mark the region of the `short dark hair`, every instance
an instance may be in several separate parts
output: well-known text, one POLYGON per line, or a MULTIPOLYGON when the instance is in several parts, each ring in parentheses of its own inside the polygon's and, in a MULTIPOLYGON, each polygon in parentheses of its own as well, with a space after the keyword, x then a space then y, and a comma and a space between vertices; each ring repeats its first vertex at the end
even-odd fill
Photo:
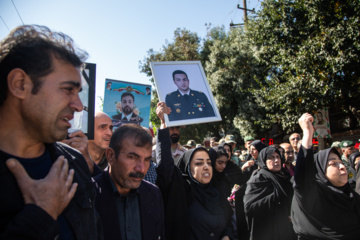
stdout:
POLYGON ((185 74, 187 79, 188 79, 188 77, 186 73, 184 71, 180 70, 175 70, 172 74, 173 80, 174 82, 175 78, 174 76, 177 74, 185 74))
POLYGON ((115 157, 118 158, 118 156, 122 148, 123 139, 130 138, 134 139, 134 142, 135 146, 139 147, 152 146, 152 137, 140 126, 136 124, 128 123, 130 124, 124 124, 120 127, 115 130, 111 138, 110 142, 109 147, 113 149, 115 153, 115 157))
POLYGON ((134 102, 134 98, 133 94, 129 93, 130 92, 126 92, 122 94, 121 97, 121 102, 123 98, 127 96, 131 96, 134 102))
POLYGON ((150 90, 150 87, 146 87, 146 90, 150 90))
POLYGON ((49 74, 54 70, 53 61, 52 62, 53 57, 67 62, 78 68, 84 68, 84 62, 88 56, 86 52, 76 47, 72 39, 68 36, 59 32, 53 32, 48 28, 44 26, 34 25, 23 25, 12 30, 8 36, 0 42, 0 106, 4 103, 7 97, 8 88, 7 81, 7 76, 13 69, 18 68, 22 69, 25 73, 29 75, 33 84, 32 94, 36 94, 39 90, 42 84, 40 78, 49 74))

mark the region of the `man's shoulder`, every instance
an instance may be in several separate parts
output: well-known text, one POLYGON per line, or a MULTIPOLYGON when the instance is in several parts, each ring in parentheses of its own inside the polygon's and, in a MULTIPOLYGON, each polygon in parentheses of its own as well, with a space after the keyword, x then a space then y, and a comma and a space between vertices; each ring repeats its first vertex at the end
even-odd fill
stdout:
MULTIPOLYGON (((72 156, 71 157, 72 160, 76 159, 74 157, 78 158, 79 157, 83 159, 85 159, 84 158, 81 152, 78 150, 74 148, 73 148, 66 144, 61 142, 56 142, 52 144, 55 148, 58 153, 59 154, 63 154, 68 156, 72 156)), ((67 160, 69 160, 68 158, 67 160)))
POLYGON ((181 94, 177 91, 174 91, 169 93, 166 95, 166 100, 172 99, 177 97, 181 97, 179 95, 181 94))
POLYGON ((141 184, 138 189, 140 194, 140 195, 145 196, 152 195, 152 197, 156 196, 160 196, 160 189, 154 184, 144 179, 143 179, 141 183, 141 184))
POLYGON ((121 120, 122 118, 122 113, 119 113, 119 114, 111 116, 112 119, 121 120))
POLYGON ((186 148, 184 147, 178 143, 177 145, 177 149, 180 151, 184 152, 188 150, 184 149, 186 148))
POLYGON ((190 91, 190 95, 194 94, 195 95, 199 95, 197 96, 201 95, 205 96, 204 92, 191 89, 190 91))
POLYGON ((139 188, 139 192, 140 191, 143 189, 147 189, 151 191, 157 191, 159 190, 158 186, 144 179, 143 179, 139 188))

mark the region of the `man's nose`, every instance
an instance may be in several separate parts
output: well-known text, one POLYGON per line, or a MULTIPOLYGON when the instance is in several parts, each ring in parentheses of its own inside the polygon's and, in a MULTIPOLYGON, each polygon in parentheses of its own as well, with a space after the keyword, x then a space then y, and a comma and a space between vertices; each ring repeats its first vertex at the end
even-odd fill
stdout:
POLYGON ((75 94, 74 97, 70 103, 70 107, 75 111, 77 112, 81 112, 83 109, 83 105, 79 96, 79 94, 75 94))
POLYGON ((145 161, 141 160, 137 162, 135 168, 135 169, 137 172, 141 172, 141 173, 145 174, 145 169, 146 169, 145 165, 145 161))

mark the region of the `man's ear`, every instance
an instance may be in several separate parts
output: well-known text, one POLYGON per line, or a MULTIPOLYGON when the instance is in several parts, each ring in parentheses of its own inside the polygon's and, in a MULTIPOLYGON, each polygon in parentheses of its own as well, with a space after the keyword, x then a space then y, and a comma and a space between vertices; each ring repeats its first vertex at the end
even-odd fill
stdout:
POLYGON ((27 93, 32 91, 31 90, 33 85, 29 75, 25 73, 22 69, 18 68, 16 68, 12 70, 8 73, 7 80, 9 93, 15 97, 20 99, 24 99, 25 98, 27 93))
POLYGON ((110 165, 112 165, 114 163, 115 159, 115 153, 113 149, 109 147, 105 150, 105 152, 106 158, 110 165))

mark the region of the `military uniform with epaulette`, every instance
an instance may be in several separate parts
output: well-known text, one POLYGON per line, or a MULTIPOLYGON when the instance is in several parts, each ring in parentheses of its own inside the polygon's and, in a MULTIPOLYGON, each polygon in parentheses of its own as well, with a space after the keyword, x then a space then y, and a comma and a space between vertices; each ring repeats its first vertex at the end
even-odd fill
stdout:
POLYGON ((119 127, 123 124, 129 123, 133 123, 139 125, 144 120, 141 117, 133 113, 129 121, 125 116, 123 118, 121 112, 120 114, 114 115, 111 117, 113 122, 113 126, 115 127, 119 127))
POLYGON ((189 95, 185 94, 184 97, 178 90, 171 93, 167 94, 165 101, 167 106, 171 108, 171 114, 168 115, 170 121, 207 117, 211 117, 215 116, 214 110, 207 97, 204 93, 200 91, 190 90, 189 95))

